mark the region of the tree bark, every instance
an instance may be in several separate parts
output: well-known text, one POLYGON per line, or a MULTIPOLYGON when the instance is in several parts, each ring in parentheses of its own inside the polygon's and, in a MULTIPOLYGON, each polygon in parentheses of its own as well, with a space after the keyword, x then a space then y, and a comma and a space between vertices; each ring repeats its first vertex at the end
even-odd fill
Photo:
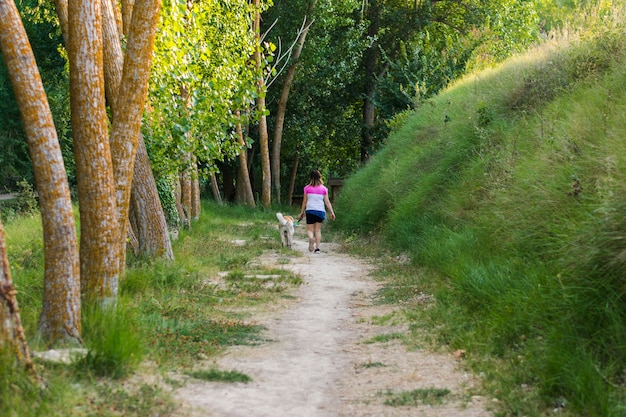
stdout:
POLYGON ((135 0, 121 0, 121 8, 122 30, 124 35, 128 36, 129 34, 131 23, 133 11, 135 0))
MULTIPOLYGON (((241 123, 237 123, 236 130, 238 140, 241 150, 238 156, 239 163, 236 186, 236 200, 240 203, 253 207, 255 207, 255 202, 249 174, 247 156, 248 149, 244 137, 241 123)), ((240 112, 237 110, 237 116, 240 116, 240 112)))
POLYGON ((156 185, 144 141, 140 137, 133 178, 130 206, 130 217, 138 242, 138 252, 139 256, 162 257, 173 261, 174 256, 165 216, 160 201, 156 185))
MULTIPOLYGON (((181 220, 183 220, 184 225, 189 229, 191 225, 191 204, 192 200, 191 195, 191 190, 192 184, 191 177, 190 168, 191 167, 187 166, 184 171, 180 173, 180 190, 181 204, 184 216, 181 220)), ((191 157, 189 153, 186 159, 190 159, 191 157)))
POLYGON ((117 100, 123 73, 123 55, 122 48, 119 36, 119 29, 116 22, 114 7, 111 0, 102 0, 103 40, 104 66, 105 88, 106 97, 109 102, 113 120, 115 120, 115 115, 118 107, 117 100))
MULTIPOLYGON (((163 209, 161 205, 145 143, 140 135, 136 152, 131 190, 131 206, 136 209, 147 210, 143 213, 139 212, 129 217, 133 226, 134 236, 127 234, 137 255, 150 257, 155 256, 164 256, 169 259, 173 259, 173 252, 163 209)), ((105 78, 106 94, 111 106, 111 111, 114 121, 118 110, 117 97, 122 79, 123 67, 123 56, 120 42, 113 24, 116 14, 110 9, 103 12, 104 26, 109 28, 105 33, 105 78)), ((103 10, 108 8, 103 5, 103 10)), ((110 0, 104 2, 110 4, 110 0)))
POLYGON ((187 225, 187 219, 184 207, 183 208, 182 186, 181 182, 182 174, 179 174, 174 180, 174 187, 175 201, 181 227, 187 225))
MULTIPOLYGON (((371 155, 373 148, 373 130, 375 118, 375 110, 374 97, 376 90, 376 78, 375 74, 376 66, 380 54, 378 41, 374 41, 365 54, 365 60, 364 64, 365 70, 365 87, 363 105, 363 121, 361 135, 361 162, 365 164, 371 155)), ((376 0, 370 2, 367 12, 368 18, 370 23, 368 29, 368 37, 372 39, 376 39, 379 30, 380 22, 380 16, 381 10, 376 0)))
POLYGON ((124 271, 126 248, 125 240, 127 233, 129 206, 136 152, 140 136, 140 132, 143 113, 148 91, 148 84, 153 53, 153 48, 160 8, 161 0, 138 0, 134 5, 121 82, 117 98, 117 109, 113 121, 110 141, 116 190, 120 240, 118 247, 119 253, 120 271, 124 271))
POLYGON ((191 184, 191 195, 190 216, 191 220, 196 221, 199 219, 201 210, 200 189, 199 176, 197 164, 197 159, 195 155, 190 156, 192 160, 191 173, 192 171, 191 184))
POLYGON ((256 39, 256 47, 254 55, 257 72, 259 78, 257 86, 258 90, 257 109, 260 117, 259 122, 259 142, 261 158, 262 174, 262 186, 261 201, 263 207, 268 208, 271 206, 271 174, 269 150, 269 140, 267 124, 265 95, 266 93, 266 88, 261 66, 261 48, 260 25, 260 0, 254 0, 255 12, 254 27, 254 31, 256 39))
POLYGON ((44 249, 44 281, 43 308, 40 319, 39 328, 46 341, 53 343, 58 341, 74 343, 80 342, 81 338, 79 258, 75 225, 67 177, 56 131, 47 99, 32 50, 14 2, 0 0, 0 46, 9 74, 23 122, 28 144, 42 216, 44 249))
POLYGON ((316 4, 317 0, 314 0, 308 4, 302 31, 301 31, 297 40, 296 46, 293 50, 291 56, 292 63, 289 67, 285 76, 281 93, 276 112, 276 118, 274 131, 272 155, 272 178, 275 198, 277 202, 281 204, 280 165, 280 157, 285 115, 290 91, 294 78, 300 56, 309 30, 312 23, 310 19, 310 15, 316 4))
POLYGON ((68 0, 69 17, 68 52, 70 64, 70 89, 71 117, 79 201, 81 233, 80 244, 80 258, 83 296, 85 301, 106 304, 116 301, 120 269, 119 248, 120 242, 114 180, 107 126, 108 122, 105 104, 101 10, 101 1, 68 0))
MULTIPOLYGON (((0 221, 0 350, 8 349, 11 354, 15 353, 17 360, 24 365, 27 370, 34 373, 34 369, 28 345, 26 341, 19 311, 18 303, 16 297, 17 292, 14 287, 12 282, 7 254, 4 229, 0 221)), ((6 17, 3 11, 5 0, 0 0, 0 16, 6 17)))
POLYGON ((288 191, 287 200, 289 205, 293 205, 293 194, 295 187, 295 183, 297 175, 297 171, 299 163, 300 153, 300 148, 298 147, 296 151, 296 155, 295 156, 291 173, 290 182, 288 191))
POLYGON ((215 200, 218 205, 222 205, 223 203, 217 180, 215 173, 211 172, 210 175, 210 180, 212 192, 214 196, 215 200))
POLYGON ((69 31, 68 0, 55 0, 55 7, 57 15, 59 19, 59 22, 66 47, 69 45, 68 38, 69 31))

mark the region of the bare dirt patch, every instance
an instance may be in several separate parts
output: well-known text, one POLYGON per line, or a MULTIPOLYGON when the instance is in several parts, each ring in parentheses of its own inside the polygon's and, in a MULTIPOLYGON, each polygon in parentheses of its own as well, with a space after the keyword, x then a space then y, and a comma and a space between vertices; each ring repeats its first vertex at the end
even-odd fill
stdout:
POLYGON ((298 417, 425 416, 484 417, 492 415, 487 409, 488 400, 474 393, 477 385, 474 377, 463 370, 455 356, 424 350, 408 351, 398 340, 388 336, 406 331, 402 324, 376 324, 376 318, 393 313, 393 307, 373 304, 373 297, 379 284, 368 276, 371 267, 362 261, 337 252, 334 244, 322 243, 322 254, 308 253, 306 242, 301 237, 295 239, 293 250, 302 252, 303 256, 291 257, 289 264, 280 264, 278 255, 266 255, 261 262, 296 271, 306 282, 293 294, 296 298, 279 309, 272 309, 255 317, 256 322, 267 327, 265 336, 270 342, 257 346, 236 346, 213 363, 198 364, 203 368, 215 366, 222 370, 242 372, 252 378, 251 382, 230 384, 199 381, 189 378, 173 394, 181 405, 176 417, 298 417), (395 394, 432 389, 449 391, 438 401, 416 401, 415 405, 390 406, 386 404, 395 394))

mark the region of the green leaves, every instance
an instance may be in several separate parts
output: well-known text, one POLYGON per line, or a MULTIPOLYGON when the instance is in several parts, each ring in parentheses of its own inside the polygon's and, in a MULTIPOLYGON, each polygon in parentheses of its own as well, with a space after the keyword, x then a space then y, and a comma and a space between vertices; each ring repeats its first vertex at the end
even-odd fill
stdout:
POLYGON ((218 161, 235 156, 241 151, 233 135, 237 122, 246 122, 245 118, 235 116, 238 109, 244 111, 252 105, 255 96, 257 77, 250 59, 255 49, 255 40, 250 29, 254 8, 245 0, 203 0, 195 3, 188 9, 186 1, 166 1, 162 8, 161 24, 156 43, 157 49, 153 69, 153 85, 149 96, 155 114, 150 127, 153 164, 168 172, 180 167, 185 159, 178 156, 187 153, 192 153, 211 168, 218 161))

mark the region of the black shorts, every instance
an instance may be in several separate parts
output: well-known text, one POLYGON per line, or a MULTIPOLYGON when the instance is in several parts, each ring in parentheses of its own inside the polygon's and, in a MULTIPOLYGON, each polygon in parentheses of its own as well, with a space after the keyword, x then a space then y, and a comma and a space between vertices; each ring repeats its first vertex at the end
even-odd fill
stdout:
POLYGON ((325 219, 325 213, 322 211, 307 211, 306 214, 306 223, 309 224, 322 223, 325 219))

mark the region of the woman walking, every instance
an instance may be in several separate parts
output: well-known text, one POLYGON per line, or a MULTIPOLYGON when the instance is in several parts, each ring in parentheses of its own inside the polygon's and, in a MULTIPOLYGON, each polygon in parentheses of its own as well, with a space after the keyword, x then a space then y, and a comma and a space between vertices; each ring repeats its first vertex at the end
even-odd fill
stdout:
POLYGON ((329 211, 331 220, 335 220, 335 214, 328 196, 328 190, 323 184, 321 173, 317 169, 310 172, 310 181, 308 185, 304 187, 304 196, 300 215, 300 219, 306 215, 306 230, 309 240, 309 244, 308 248, 310 252, 320 253, 321 235, 321 226, 326 217, 325 207, 329 211))

